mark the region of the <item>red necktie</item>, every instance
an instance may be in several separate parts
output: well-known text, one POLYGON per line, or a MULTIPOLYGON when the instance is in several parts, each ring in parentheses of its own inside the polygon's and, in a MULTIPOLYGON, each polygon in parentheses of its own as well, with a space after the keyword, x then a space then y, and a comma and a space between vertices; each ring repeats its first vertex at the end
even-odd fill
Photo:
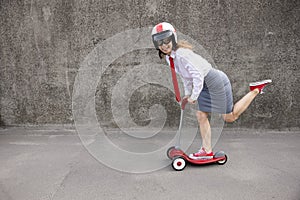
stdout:
POLYGON ((177 102, 180 102, 181 100, 180 93, 177 80, 176 75, 174 64, 173 58, 170 56, 169 56, 171 71, 172 74, 172 78, 174 89, 177 102))

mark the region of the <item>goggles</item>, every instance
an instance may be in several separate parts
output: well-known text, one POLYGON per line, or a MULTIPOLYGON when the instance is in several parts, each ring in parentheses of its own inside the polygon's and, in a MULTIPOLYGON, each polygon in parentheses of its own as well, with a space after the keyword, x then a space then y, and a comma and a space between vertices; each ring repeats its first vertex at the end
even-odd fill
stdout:
POLYGON ((168 44, 172 41, 173 37, 174 37, 172 32, 168 30, 166 31, 164 31, 156 34, 152 36, 152 39, 154 44, 157 49, 158 49, 158 47, 163 45, 164 44, 168 44))
POLYGON ((162 46, 164 44, 169 44, 171 42, 172 38, 171 35, 170 37, 157 41, 156 42, 158 46, 162 46))

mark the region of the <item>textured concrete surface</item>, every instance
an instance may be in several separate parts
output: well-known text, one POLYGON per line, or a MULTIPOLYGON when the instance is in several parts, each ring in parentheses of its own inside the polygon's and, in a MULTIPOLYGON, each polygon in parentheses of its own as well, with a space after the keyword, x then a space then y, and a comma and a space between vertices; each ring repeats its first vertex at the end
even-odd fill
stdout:
MULTIPOLYGON (((0 129, 0 200, 7 200, 68 200, 117 199, 128 200, 137 199, 141 200, 156 199, 186 199, 229 200, 233 199, 250 200, 256 199, 265 200, 275 199, 280 200, 299 200, 300 194, 300 145, 300 132, 255 131, 247 129, 225 129, 215 149, 225 151, 229 157, 228 162, 222 166, 217 165, 199 166, 188 166, 181 172, 176 172, 170 167, 150 173, 142 174, 135 174, 125 173, 108 168, 93 158, 82 145, 75 131, 69 128, 42 128, 37 129, 29 128, 16 128, 0 129)), ((131 140, 123 140, 124 144, 130 144, 131 140)))
MULTIPOLYGON (((226 72, 232 82, 235 101, 242 97, 248 90, 248 82, 269 78, 274 80, 273 84, 268 89, 266 94, 256 99, 248 110, 234 126, 242 127, 287 129, 298 127, 300 122, 299 117, 299 24, 300 18, 299 1, 293 0, 239 1, 235 0, 193 1, 144 0, 118 1, 105 0, 97 1, 71 0, 46 0, 42 1, 34 0, 1 0, 0 6, 0 125, 30 124, 72 124, 72 96, 73 86, 80 64, 96 45, 120 32, 135 28, 152 26, 161 21, 169 21, 181 32, 191 37, 201 44, 211 56, 218 68, 226 72)), ((105 126, 114 126, 111 110, 111 92, 117 80, 132 67, 146 63, 162 63, 158 60, 156 51, 152 49, 130 52, 114 61, 105 73, 96 93, 96 108, 99 121, 105 126)), ((148 85, 137 90, 131 100, 130 108, 135 121, 141 125, 147 122, 149 105, 160 103, 170 102, 167 107, 168 117, 166 125, 173 126, 177 123, 179 117, 174 117, 175 103, 171 91, 154 85, 148 85), (163 94, 158 101, 153 95, 163 94), (137 106, 141 98, 144 104, 137 106)))

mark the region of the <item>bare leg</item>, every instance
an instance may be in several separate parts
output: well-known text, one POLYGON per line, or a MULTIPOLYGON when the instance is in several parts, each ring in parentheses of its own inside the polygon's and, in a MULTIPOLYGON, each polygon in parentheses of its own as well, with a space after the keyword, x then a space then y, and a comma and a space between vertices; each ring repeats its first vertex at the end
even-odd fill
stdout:
MULTIPOLYGON (((254 99, 259 93, 259 89, 254 89, 256 90, 251 91, 248 93, 234 105, 233 112, 226 114, 223 115, 224 120, 228 122, 232 122, 236 120, 249 106, 254 99)), ((196 113, 200 129, 200 131, 202 139, 202 145, 208 153, 212 151, 211 142, 211 129, 210 124, 208 118, 208 113, 200 111, 196 111, 198 112, 196 113)))
POLYGON ((197 113, 196 113, 200 129, 200 131, 202 139, 202 145, 208 153, 212 151, 211 142, 211 129, 210 124, 208 118, 208 113, 203 112, 201 111, 197 111, 197 113))
POLYGON ((259 91, 260 90, 256 89, 252 91, 251 91, 248 93, 234 105, 233 112, 232 112, 228 114, 224 114, 223 117, 226 122, 233 122, 238 119, 238 118, 249 106, 254 99, 259 93, 259 91))

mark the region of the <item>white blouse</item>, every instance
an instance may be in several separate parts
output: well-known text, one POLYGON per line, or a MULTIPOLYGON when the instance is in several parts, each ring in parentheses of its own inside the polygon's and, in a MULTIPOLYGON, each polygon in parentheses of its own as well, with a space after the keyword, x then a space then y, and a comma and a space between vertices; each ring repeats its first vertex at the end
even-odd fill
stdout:
MULTIPOLYGON (((176 51, 172 51, 170 56, 173 58, 176 73, 179 74, 183 82, 184 87, 185 95, 190 97, 193 100, 197 100, 197 99, 201 92, 203 88, 204 77, 206 76, 212 67, 210 63, 205 59, 191 50, 186 48, 180 48, 176 51)), ((167 54, 166 59, 169 65, 170 65, 169 57, 167 54)))

